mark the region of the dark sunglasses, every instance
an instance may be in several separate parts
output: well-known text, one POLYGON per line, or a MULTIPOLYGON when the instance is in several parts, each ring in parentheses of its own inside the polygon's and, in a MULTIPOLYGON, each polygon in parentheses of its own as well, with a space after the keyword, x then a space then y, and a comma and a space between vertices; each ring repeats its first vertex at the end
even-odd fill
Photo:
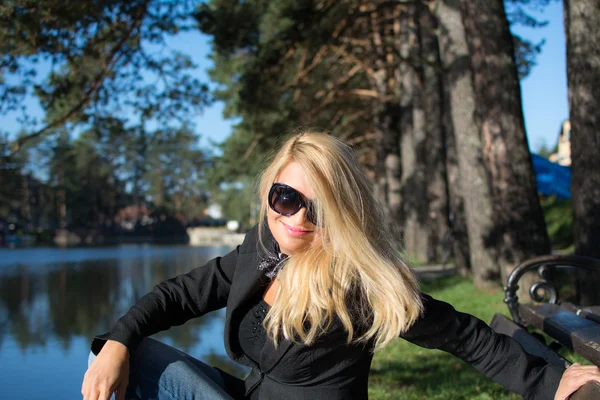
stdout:
POLYGON ((305 201, 301 193, 289 186, 279 183, 274 183, 270 190, 268 198, 268 203, 271 209, 277 213, 286 216, 291 216, 298 212, 302 207, 306 207, 306 220, 317 226, 317 218, 312 201, 305 201))

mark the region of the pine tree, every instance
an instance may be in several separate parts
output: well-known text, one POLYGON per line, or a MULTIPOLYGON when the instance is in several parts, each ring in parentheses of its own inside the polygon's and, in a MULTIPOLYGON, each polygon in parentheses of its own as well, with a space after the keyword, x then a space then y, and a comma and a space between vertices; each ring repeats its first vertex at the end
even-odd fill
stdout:
MULTIPOLYGON (((567 68, 571 130, 572 168, 572 182, 571 186, 573 203, 575 252, 581 255, 600 258, 600 251, 598 245, 600 241, 600 197, 598 192, 600 187, 600 160, 597 153, 600 146, 600 118, 598 111, 600 100, 600 50, 597 45, 600 41, 600 3, 592 0, 564 0, 565 27, 567 43, 567 68)), ((580 272, 578 278, 578 288, 581 304, 600 304, 600 296, 598 289, 598 275, 587 272, 580 272)))

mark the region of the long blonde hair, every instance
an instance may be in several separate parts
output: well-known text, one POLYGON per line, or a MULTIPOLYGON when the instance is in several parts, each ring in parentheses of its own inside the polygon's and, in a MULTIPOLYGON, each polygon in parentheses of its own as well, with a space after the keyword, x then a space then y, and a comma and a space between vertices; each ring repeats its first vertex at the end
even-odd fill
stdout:
MULTIPOLYGON (((319 243, 295 253, 286 260, 285 268, 278 273, 280 289, 276 299, 265 320, 266 332, 276 341, 281 334, 287 339, 310 345, 322 334, 328 330, 337 317, 347 332, 347 342, 365 343, 373 341, 376 349, 381 348, 407 330, 422 312, 422 304, 415 276, 401 256, 397 238, 393 235, 383 209, 373 195, 370 182, 359 166, 352 148, 329 134, 309 131, 298 134, 285 142, 261 176, 259 192, 261 203, 260 222, 265 220, 268 206, 267 199, 270 188, 282 168, 294 161, 300 164, 304 171, 307 182, 314 194, 318 224, 317 229, 319 243)), ((262 240, 263 224, 259 224, 259 236, 262 240)))

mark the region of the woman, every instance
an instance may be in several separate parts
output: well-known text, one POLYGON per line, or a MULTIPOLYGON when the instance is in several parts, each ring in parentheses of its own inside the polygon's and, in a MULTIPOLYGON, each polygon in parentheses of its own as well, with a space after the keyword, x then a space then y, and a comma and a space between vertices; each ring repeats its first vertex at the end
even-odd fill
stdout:
POLYGON ((563 399, 587 381, 600 378, 598 368, 575 366, 564 371, 524 352, 519 344, 508 336, 499 335, 475 317, 455 311, 450 305, 418 292, 415 276, 400 256, 383 212, 372 194, 368 180, 361 171, 351 149, 334 137, 321 133, 306 132, 293 137, 284 144, 262 176, 260 186, 261 209, 260 224, 248 233, 242 245, 227 255, 157 286, 120 319, 112 331, 93 340, 92 351, 96 356, 85 375, 81 391, 85 399, 108 399, 115 390, 118 398, 295 399, 366 399, 369 368, 374 350, 381 349, 398 335, 423 347, 442 349, 460 357, 501 385, 528 398, 563 399), (232 359, 252 369, 244 382, 146 336, 222 307, 226 307, 225 348, 232 359))

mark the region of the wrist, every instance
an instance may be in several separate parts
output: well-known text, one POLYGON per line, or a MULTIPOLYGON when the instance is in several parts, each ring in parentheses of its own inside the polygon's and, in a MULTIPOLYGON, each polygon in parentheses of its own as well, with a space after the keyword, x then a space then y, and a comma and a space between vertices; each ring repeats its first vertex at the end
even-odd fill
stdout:
POLYGON ((115 355, 120 355, 124 358, 129 359, 130 355, 129 348, 122 343, 114 340, 107 340, 102 350, 106 350, 111 353, 115 355))

